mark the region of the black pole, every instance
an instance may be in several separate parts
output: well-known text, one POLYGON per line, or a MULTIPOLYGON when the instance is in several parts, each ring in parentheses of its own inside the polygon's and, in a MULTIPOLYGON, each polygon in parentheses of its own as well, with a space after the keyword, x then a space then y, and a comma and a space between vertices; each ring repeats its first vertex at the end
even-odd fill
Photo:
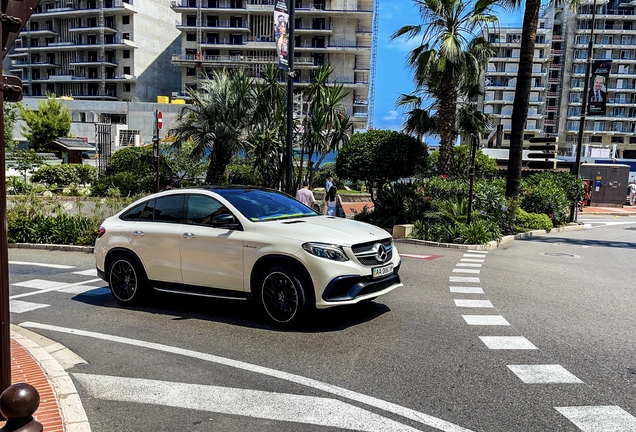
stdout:
POLYGON ((469 197, 468 206, 467 225, 471 225, 473 202, 473 191, 474 187, 475 167, 476 149, 479 144, 479 139, 478 135, 471 136, 471 141, 470 160, 468 169, 469 181, 469 197))
MULTIPOLYGON (((575 164, 573 168, 572 174, 578 178, 580 174, 580 168, 584 127, 586 115, 587 104, 592 61, 594 32, 596 9, 596 0, 594 0, 591 24, 590 39, 588 43, 587 53, 586 68, 581 112, 579 129, 577 141, 575 164)), ((571 205, 569 222, 574 222, 575 218, 575 211, 578 203, 576 201, 571 205)))
MULTIPOLYGON (((9 284, 8 275, 8 246, 6 192, 5 145, 4 138, 2 138, 2 147, 0 150, 0 179, 0 328, 0 363, 1 368, 0 375, 0 393, 11 385, 11 361, 10 338, 9 284)), ((4 137, 4 105, 0 114, 0 137, 4 137)), ((4 99, 4 92, 0 86, 0 104, 4 99)), ((0 420, 2 416, 0 413, 0 420)))
POLYGON ((288 53, 288 66, 287 97, 287 120, 286 173, 286 193, 291 195, 292 183, 293 137, 293 89, 294 85, 293 81, 295 76, 294 67, 295 30, 295 0, 288 0, 289 24, 288 53))
POLYGON ((158 114, 159 110, 155 110, 155 126, 154 130, 155 134, 155 138, 153 144, 153 148, 156 159, 156 191, 159 192, 160 190, 160 154, 159 137, 158 114))

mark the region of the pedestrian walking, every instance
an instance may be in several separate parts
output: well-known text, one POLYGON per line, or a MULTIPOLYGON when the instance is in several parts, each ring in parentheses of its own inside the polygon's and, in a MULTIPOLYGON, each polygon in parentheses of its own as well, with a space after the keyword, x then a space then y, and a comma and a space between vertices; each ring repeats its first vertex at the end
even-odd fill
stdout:
POLYGON ((342 201, 341 197, 337 194, 337 190, 335 186, 331 186, 331 187, 325 197, 325 214, 329 216, 346 217, 344 210, 342 206, 342 201))
POLYGON ((308 180, 303 182, 303 187, 297 191, 296 199, 307 206, 312 209, 314 208, 315 199, 313 194, 311 190, 309 190, 309 184, 308 180))
POLYGON ((325 188, 325 192, 326 194, 329 193, 330 190, 333 185, 333 179, 331 176, 326 179, 325 188))
POLYGON ((634 206, 636 198, 636 183, 634 182, 633 182, 629 184, 629 196, 630 206, 634 206))

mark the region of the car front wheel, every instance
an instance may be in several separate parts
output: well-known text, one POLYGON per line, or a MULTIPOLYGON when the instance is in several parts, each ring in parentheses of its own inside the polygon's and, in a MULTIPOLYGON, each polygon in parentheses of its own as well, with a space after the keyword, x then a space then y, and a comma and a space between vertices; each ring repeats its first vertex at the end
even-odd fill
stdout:
POLYGON ((135 260, 131 257, 127 255, 118 255, 112 262, 109 268, 108 275, 109 287, 112 294, 118 303, 128 305, 137 303, 142 299, 145 289, 145 275, 135 260))
POLYGON ((266 270, 260 280, 258 296, 260 305, 268 317, 278 324, 288 324, 297 322, 303 317, 306 307, 306 298, 300 278, 292 269, 281 266, 275 266, 266 270))

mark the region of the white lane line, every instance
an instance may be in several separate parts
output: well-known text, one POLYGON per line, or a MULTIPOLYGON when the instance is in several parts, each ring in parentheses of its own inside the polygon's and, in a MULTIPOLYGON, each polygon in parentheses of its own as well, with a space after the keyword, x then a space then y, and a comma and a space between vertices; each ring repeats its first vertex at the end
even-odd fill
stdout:
POLYGON ((38 279, 33 279, 27 281, 11 284, 14 286, 29 288, 40 289, 38 290, 49 289, 54 288, 62 286, 67 284, 64 282, 60 282, 38 279))
POLYGON ((482 288, 478 287, 467 287, 455 286, 451 286, 450 288, 450 292, 457 293, 478 294, 484 294, 484 292, 482 288))
POLYGON ((478 308, 490 308, 494 307, 489 300, 480 300, 460 299, 455 299, 454 302, 457 307, 478 308))
POLYGON ((411 254, 399 253, 400 257, 414 258, 417 259, 426 259, 431 257, 433 255, 425 255, 411 254))
POLYGON ((462 317, 464 318, 468 325, 482 325, 505 326, 510 326, 509 322, 501 315, 463 315, 462 317))
POLYGON ((456 264, 456 267, 482 267, 482 264, 472 263, 460 263, 456 264))
POLYGON ((481 270, 477 269, 470 269, 456 268, 451 271, 454 273, 462 273, 479 274, 481 270))
POLYGON ((524 337, 520 336, 481 336, 479 337, 482 341, 489 349, 512 350, 533 350, 538 348, 524 337))
POLYGON ((463 257, 466 258, 482 258, 483 260, 484 256, 483 255, 473 254, 464 254, 463 257))
POLYGON ((390 412, 403 417, 446 432, 472 432, 470 430, 438 418, 386 401, 313 379, 240 361, 186 349, 112 335, 56 326, 33 322, 24 322, 20 326, 70 334, 156 350, 198 359, 280 379, 302 385, 334 395, 352 400, 390 412))
POLYGON ((316 425, 333 428, 369 432, 416 432, 420 430, 335 399, 328 398, 206 385, 180 383, 145 379, 73 373, 73 375, 93 398, 112 401, 159 405, 278 421, 316 425))
POLYGON ((480 281, 478 277, 456 277, 452 276, 449 278, 449 282, 453 282, 474 283, 479 283, 480 281))
POLYGON ((61 289, 88 284, 96 282, 104 282, 98 278, 87 281, 70 284, 64 284, 58 287, 53 287, 48 289, 44 289, 37 291, 9 296, 10 300, 20 298, 32 296, 52 291, 56 291, 61 289))
POLYGON ((471 250, 470 253, 480 254, 484 254, 484 255, 488 254, 488 251, 475 250, 471 250))
POLYGON ((555 409, 573 423, 584 432, 631 432, 636 431, 636 418, 618 406, 574 406, 572 407, 555 407, 555 409))
POLYGON ((80 271, 73 272, 73 274, 83 275, 88 276, 97 276, 97 269, 93 268, 94 269, 91 269, 80 271))
POLYGON ((482 259, 467 258, 464 258, 460 259, 460 262, 469 262, 482 263, 486 260, 482 259))
POLYGON ((574 383, 584 383, 580 379, 560 365, 507 365, 508 368, 522 381, 527 384, 551 384, 574 383))
POLYGON ((58 264, 40 263, 29 262, 13 261, 9 261, 8 263, 12 265, 23 265, 27 266, 44 267, 48 268, 65 269, 71 269, 76 267, 74 266, 62 265, 58 264))
POLYGON ((22 313, 51 306, 47 304, 42 304, 17 300, 10 300, 9 305, 10 312, 15 313, 22 313))
POLYGON ((59 292, 61 292, 76 295, 96 296, 101 295, 109 294, 110 292, 109 288, 105 287, 89 286, 83 285, 78 286, 60 289, 59 292))

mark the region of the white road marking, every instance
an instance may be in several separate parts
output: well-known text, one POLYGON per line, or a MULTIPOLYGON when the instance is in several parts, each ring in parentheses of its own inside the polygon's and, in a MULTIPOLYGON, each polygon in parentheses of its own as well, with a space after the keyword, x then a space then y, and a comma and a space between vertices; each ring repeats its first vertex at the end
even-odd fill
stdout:
POLYGON ((450 292, 457 293, 478 294, 483 294, 484 292, 482 288, 478 287, 467 287, 455 286, 451 286, 450 288, 450 292))
POLYGON ((98 278, 87 281, 70 284, 64 284, 58 287, 54 287, 46 289, 42 289, 38 291, 14 295, 9 297, 10 299, 14 299, 32 296, 52 291, 56 291, 58 290, 76 286, 88 284, 95 282, 104 282, 98 278))
POLYGON ((488 254, 488 251, 476 250, 471 250, 470 253, 483 254, 488 254))
POLYGON ((460 299, 455 299, 454 302, 457 307, 478 308, 490 308, 494 307, 489 300, 480 300, 460 299))
POLYGON ((479 274, 481 270, 477 269, 470 269, 456 268, 451 271, 454 273, 464 273, 479 274))
POLYGON ((465 258, 484 258, 484 255, 474 254, 466 253, 462 256, 465 258))
POLYGON ((618 406, 575 406, 573 407, 555 407, 555 409, 573 423, 584 432, 631 432, 636 431, 636 418, 618 406))
POLYGON ((74 266, 62 265, 58 264, 42 263, 27 262, 15 261, 9 261, 8 263, 12 265, 23 265, 27 266, 44 267, 48 268, 65 269, 71 269, 76 267, 74 266))
POLYGON ((469 325, 482 325, 505 326, 510 326, 509 322, 501 315, 464 315, 462 316, 469 325))
POLYGON ((90 286, 84 285, 60 289, 59 292, 62 292, 70 294, 78 295, 82 295, 95 296, 109 294, 110 290, 105 287, 90 286))
POLYGON ((73 274, 83 275, 88 276, 97 276, 97 269, 93 268, 94 269, 90 269, 81 271, 73 272, 73 274))
POLYGON ((479 337, 482 341, 489 349, 512 350, 533 350, 538 348, 523 336, 481 336, 479 337))
POLYGON ((482 264, 472 263, 459 263, 455 265, 458 267, 482 267, 482 264))
POLYGON ((409 419, 435 428, 445 432, 471 432, 470 430, 426 414, 386 401, 313 379, 236 360, 167 345, 126 338, 118 336, 32 322, 26 322, 19 325, 23 327, 40 329, 86 337, 156 350, 198 359, 276 378, 302 385, 344 398, 350 399, 409 419))
POLYGON ((294 394, 279 393, 237 388, 171 382, 154 380, 75 373, 73 375, 93 398, 113 401, 166 406, 271 420, 316 425, 341 429, 370 432, 415 432, 420 430, 335 399, 294 394))
POLYGON ((417 259, 426 259, 431 257, 433 255, 425 255, 411 254, 399 253, 400 257, 414 258, 417 259))
POLYGON ((452 276, 449 278, 449 282, 454 282, 473 283, 479 283, 480 281, 478 277, 456 277, 452 276))
POLYGON ((22 313, 51 306, 47 304, 42 304, 17 300, 10 300, 9 305, 10 312, 15 313, 22 313))
POLYGON ((39 290, 55 288, 68 284, 64 282, 60 282, 38 279, 30 280, 13 284, 11 285, 15 286, 29 288, 39 289, 39 290))
POLYGON ((471 262, 482 263, 486 260, 483 259, 467 258, 463 258, 459 260, 462 262, 471 262))
POLYGON ((560 365, 506 365, 522 381, 527 384, 550 384, 573 383, 584 383, 581 380, 560 365))

